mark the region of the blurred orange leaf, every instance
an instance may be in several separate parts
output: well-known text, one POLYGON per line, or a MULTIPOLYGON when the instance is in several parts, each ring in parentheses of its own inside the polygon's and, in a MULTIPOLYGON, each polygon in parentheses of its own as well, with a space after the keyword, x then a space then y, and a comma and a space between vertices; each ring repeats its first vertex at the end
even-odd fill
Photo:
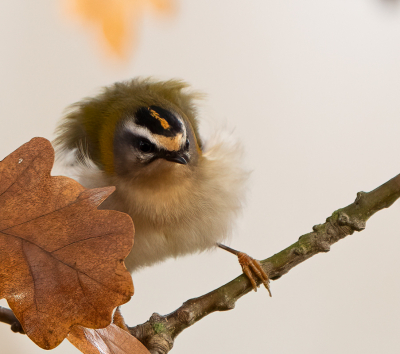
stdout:
POLYGON ((71 0, 73 5, 73 11, 83 18, 85 22, 93 26, 101 28, 101 35, 105 40, 112 52, 120 57, 126 57, 128 50, 135 46, 136 42, 135 35, 138 31, 140 19, 143 15, 144 8, 148 5, 160 13, 169 14, 173 12, 174 8, 173 0, 71 0))
POLYGON ((88 190, 75 181, 66 177, 51 177, 50 173, 54 159, 54 151, 49 141, 42 138, 34 138, 6 157, 0 164, 0 298, 5 298, 28 336, 42 348, 49 349, 56 347, 67 335, 73 325, 82 325, 86 327, 99 328, 105 327, 111 323, 113 309, 129 300, 133 293, 133 286, 131 277, 123 263, 123 259, 128 255, 133 244, 133 224, 129 216, 120 212, 97 209, 98 205, 115 189, 111 187, 88 190))
POLYGON ((83 353, 88 354, 151 354, 142 343, 133 336, 124 330, 113 324, 112 324, 103 329, 90 329, 79 326, 74 326, 68 336, 68 340, 83 353))

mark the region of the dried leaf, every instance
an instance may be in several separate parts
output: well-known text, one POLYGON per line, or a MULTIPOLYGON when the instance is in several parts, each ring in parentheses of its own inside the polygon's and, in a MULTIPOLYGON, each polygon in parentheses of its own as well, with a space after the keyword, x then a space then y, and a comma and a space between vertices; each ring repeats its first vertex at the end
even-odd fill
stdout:
POLYGON ((114 187, 87 190, 75 181, 66 177, 51 177, 50 172, 54 158, 54 151, 49 141, 42 138, 34 138, 5 158, 0 164, 0 298, 6 298, 11 308, 28 336, 42 348, 49 349, 56 347, 67 335, 71 327, 75 324, 93 328, 103 328, 110 324, 113 310, 117 306, 127 302, 133 294, 132 280, 123 263, 123 259, 128 255, 133 244, 133 225, 129 216, 120 212, 105 210, 97 210, 97 206, 113 191, 114 187))
POLYGON ((144 345, 136 338, 124 330, 113 324, 103 329, 90 329, 79 326, 74 326, 67 338, 72 344, 82 352, 86 354, 150 354, 144 345))
POLYGON ((93 27, 97 27, 101 28, 101 35, 106 41, 113 53, 122 58, 126 56, 127 52, 135 45, 135 40, 134 35, 138 30, 140 21, 143 14, 143 10, 146 5, 150 5, 156 10, 161 13, 168 14, 172 12, 174 8, 173 0, 80 0, 72 0, 73 8, 75 12, 93 27))
POLYGON ((119 327, 120 328, 124 330, 129 332, 129 330, 127 326, 120 310, 120 307, 118 307, 114 313, 113 318, 113 323, 119 327))

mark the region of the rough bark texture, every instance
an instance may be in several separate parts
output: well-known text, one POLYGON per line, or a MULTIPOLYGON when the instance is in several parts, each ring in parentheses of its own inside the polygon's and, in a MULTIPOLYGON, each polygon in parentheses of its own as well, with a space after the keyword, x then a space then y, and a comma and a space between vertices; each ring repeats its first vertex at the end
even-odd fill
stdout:
MULTIPOLYGON (((400 196, 400 174, 369 193, 359 192, 353 203, 332 213, 326 220, 324 224, 315 225, 312 232, 301 236, 298 241, 282 251, 261 262, 263 268, 272 280, 276 280, 300 263, 320 252, 328 252, 331 245, 356 231, 361 231, 365 228, 367 220, 375 213, 380 210, 391 206, 400 196)), ((211 292, 200 297, 186 301, 182 306, 173 312, 164 316, 154 313, 146 323, 129 328, 130 332, 144 344, 152 354, 166 354, 172 349, 175 338, 185 329, 212 312, 229 310, 234 308, 237 300, 244 295, 252 290, 251 283, 245 275, 241 275, 230 282, 211 292)), ((16 319, 10 310, 0 308, 0 321, 10 324, 15 323, 16 319)))
MULTIPOLYGON (((337 210, 328 218, 324 224, 315 225, 312 232, 301 236, 297 242, 271 257, 261 262, 263 268, 272 280, 276 280, 297 265, 320 252, 328 252, 331 245, 356 231, 361 231, 365 228, 367 220, 376 212, 393 204, 400 196, 400 174, 369 193, 359 192, 353 203, 341 209, 337 210)), ((233 309, 237 300, 244 295, 252 290, 251 284, 246 276, 242 275, 232 281, 209 293, 200 297, 186 301, 182 306, 175 311, 165 316, 154 313, 146 323, 130 328, 131 333, 143 343, 152 354, 166 354, 171 350, 174 341, 178 334, 204 317, 213 312, 233 309)))

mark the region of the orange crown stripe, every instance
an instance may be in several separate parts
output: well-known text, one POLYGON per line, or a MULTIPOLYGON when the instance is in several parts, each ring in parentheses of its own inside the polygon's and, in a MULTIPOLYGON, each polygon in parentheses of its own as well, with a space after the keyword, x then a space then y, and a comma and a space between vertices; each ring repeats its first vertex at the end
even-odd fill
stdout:
POLYGON ((149 108, 150 113, 153 117, 159 121, 164 129, 169 129, 170 127, 169 123, 163 118, 155 111, 154 110, 149 108))

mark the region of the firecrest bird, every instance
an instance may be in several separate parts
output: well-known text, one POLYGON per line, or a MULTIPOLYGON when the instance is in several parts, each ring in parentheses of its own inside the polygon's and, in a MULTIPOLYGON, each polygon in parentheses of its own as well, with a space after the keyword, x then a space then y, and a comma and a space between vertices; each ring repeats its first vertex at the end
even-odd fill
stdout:
POLYGON ((219 138, 204 144, 199 135, 195 101, 202 95, 190 91, 186 82, 175 80, 158 82, 151 79, 135 79, 106 87, 98 96, 85 99, 73 105, 58 126, 54 143, 58 160, 75 168, 80 183, 88 188, 102 187, 111 185, 116 186, 116 191, 100 206, 105 209, 113 209, 128 213, 132 218, 136 229, 134 247, 125 262, 129 272, 169 258, 206 250, 219 246, 237 255, 243 270, 250 279, 255 290, 257 289, 253 274, 260 279, 269 291, 269 279, 258 262, 245 254, 231 249, 221 244, 229 235, 237 213, 241 210, 245 184, 248 174, 240 165, 240 147, 236 144, 228 144, 219 138))

